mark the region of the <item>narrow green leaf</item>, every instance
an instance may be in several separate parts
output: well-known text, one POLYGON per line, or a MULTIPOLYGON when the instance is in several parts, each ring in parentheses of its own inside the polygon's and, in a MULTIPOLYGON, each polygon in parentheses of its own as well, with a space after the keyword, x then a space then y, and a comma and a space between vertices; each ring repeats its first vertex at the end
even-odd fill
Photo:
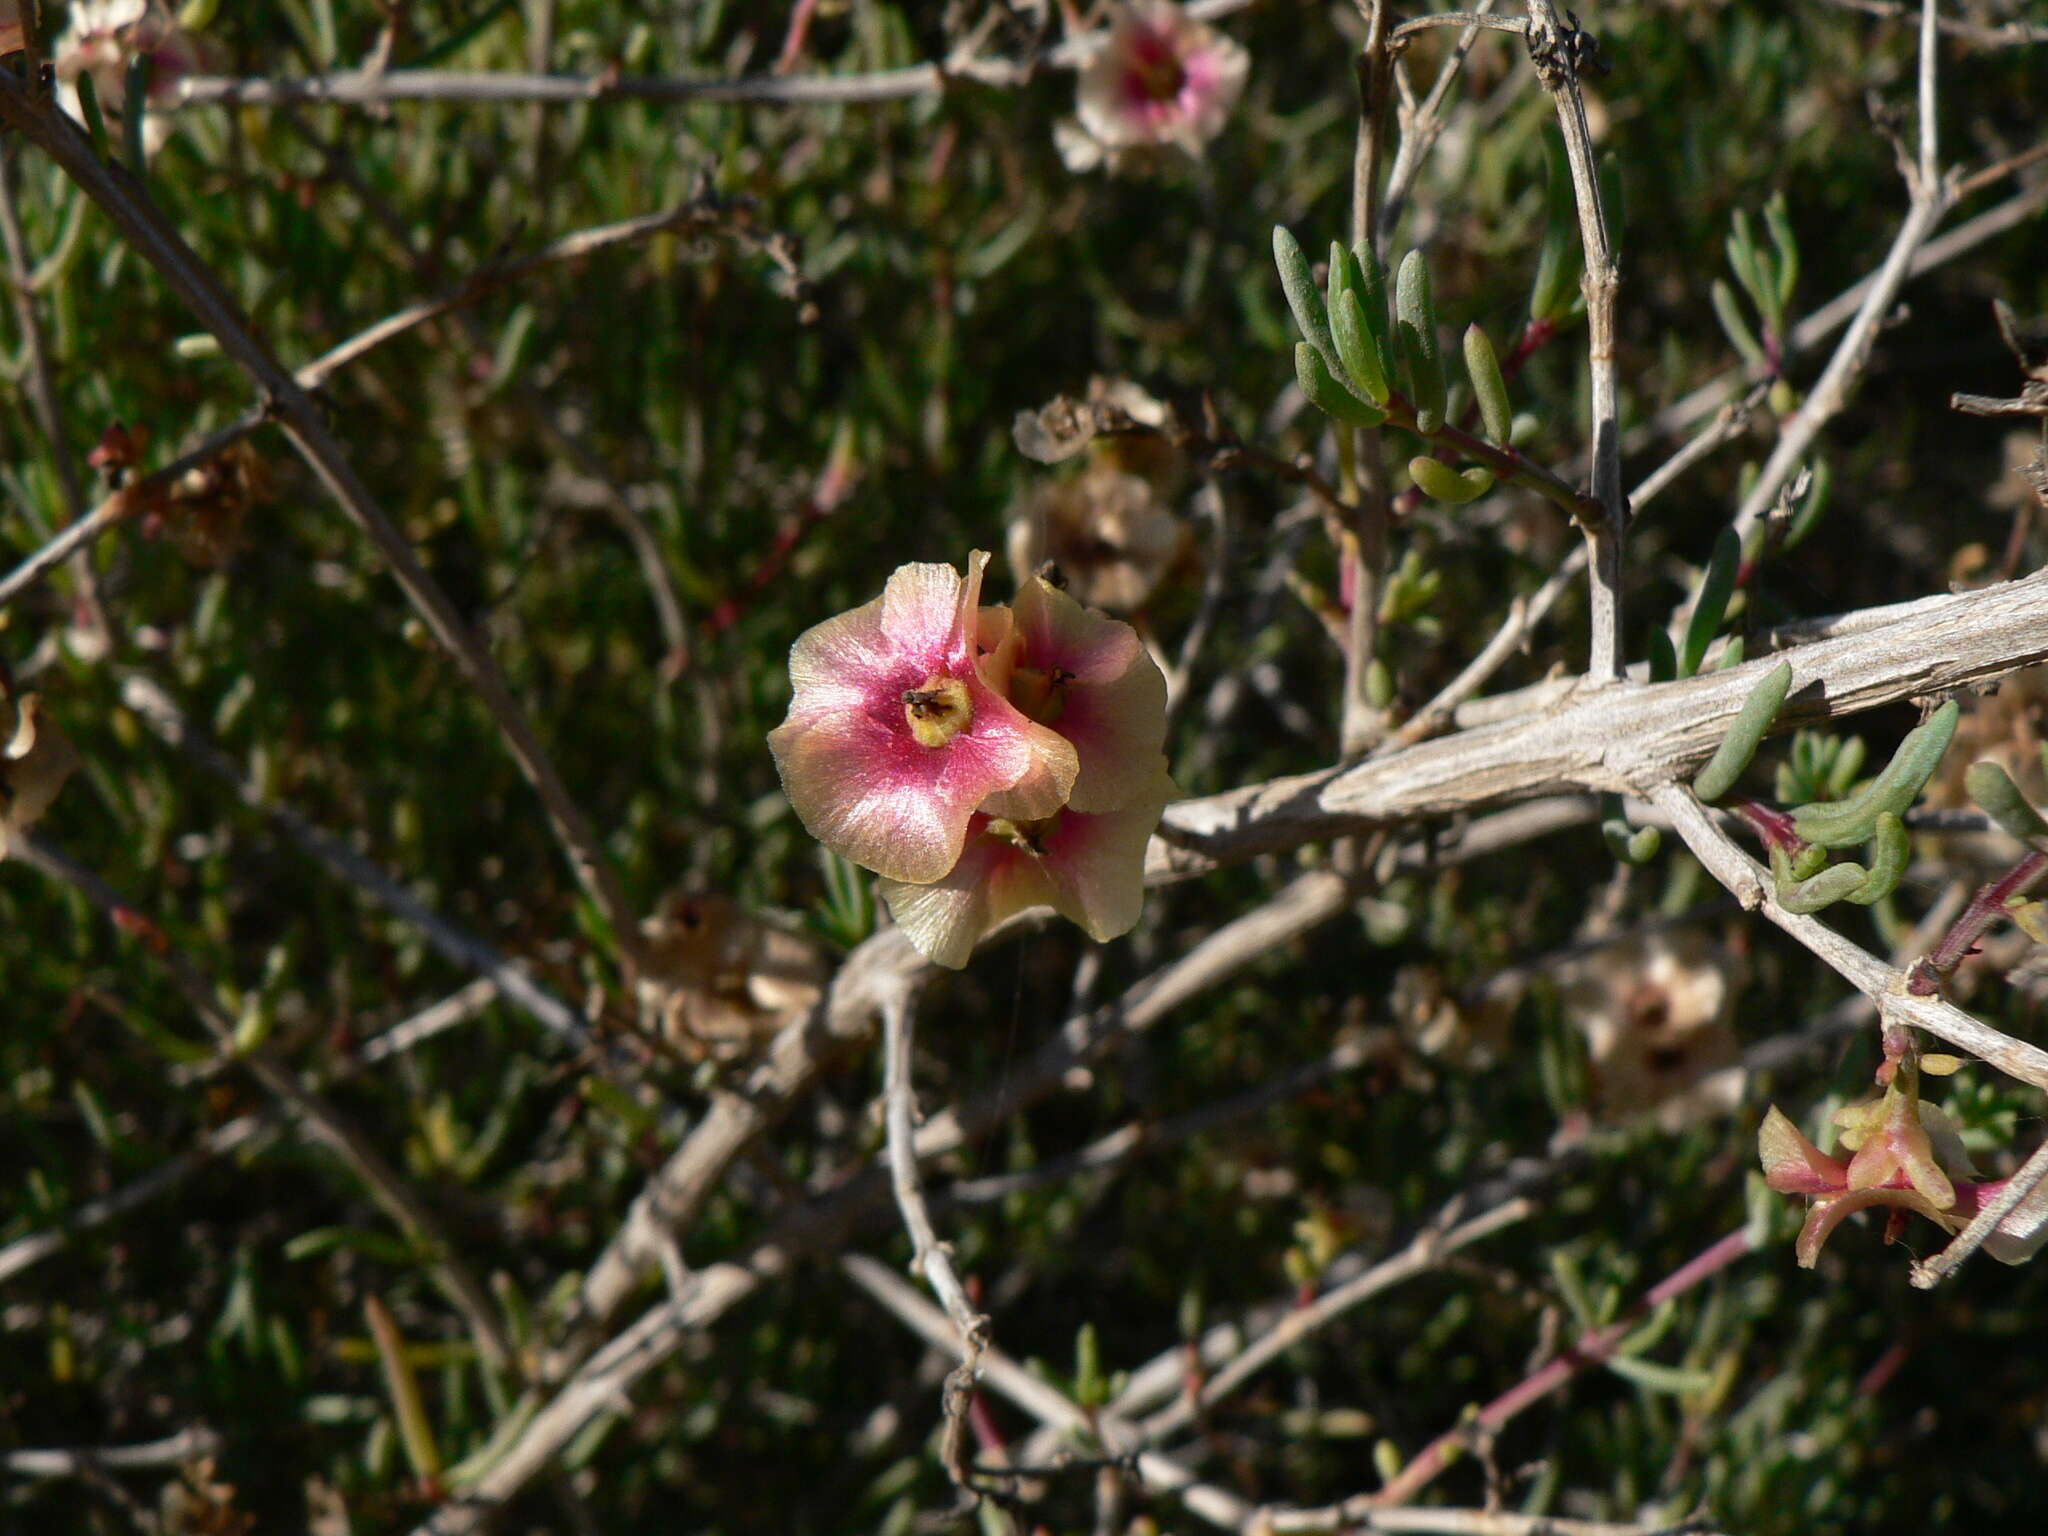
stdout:
POLYGON ((1694 792, 1703 802, 1713 802, 1729 791, 1745 771, 1789 692, 1793 673, 1789 663, 1782 662, 1756 682, 1712 758, 1693 781, 1694 792))
POLYGON ((1710 286, 1710 300, 1721 326, 1745 363, 1756 370, 1764 370, 1769 366, 1763 349, 1742 313, 1733 291, 1723 279, 1715 278, 1710 286))
POLYGON ((1537 270, 1532 287, 1530 310, 1532 318, 1560 322, 1568 315, 1578 291, 1577 284, 1583 258, 1583 246, 1577 219, 1569 164, 1560 132, 1551 127, 1544 130, 1546 184, 1544 221, 1537 270))
POLYGON ((1274 254, 1286 299, 1302 336, 1330 367, 1335 367, 1337 360, 1334 344, 1327 324, 1324 301, 1304 252, 1295 238, 1284 226, 1275 226, 1273 238, 1274 254))
POLYGON ((365 1314, 381 1362, 404 1450, 416 1475, 425 1480, 439 1477, 443 1464, 413 1368, 406 1356, 404 1341, 394 1318, 380 1298, 373 1294, 365 1297, 365 1314))
POLYGON ((1488 436, 1494 442, 1504 444, 1510 440, 1513 416, 1506 384, 1493 346, 1485 331, 1476 323, 1469 325, 1463 339, 1464 357, 1488 436))
POLYGON ((1348 289, 1332 303, 1331 314, 1335 344, 1345 373, 1366 399, 1376 406, 1384 405, 1389 396, 1390 388, 1380 347, 1370 330, 1359 294, 1348 289))
POLYGON ((1765 207, 1765 219, 1776 254, 1776 296, 1780 323, 1788 311, 1800 271, 1800 258, 1797 242, 1789 220, 1788 206, 1784 193, 1780 191, 1774 194, 1765 207))
POLYGON ((1296 344, 1295 358, 1298 381, 1310 402, 1334 418, 1355 426, 1371 427, 1381 425, 1386 419, 1385 413, 1354 394, 1336 379, 1322 356, 1306 342, 1296 344))
POLYGON ((1396 305, 1398 343, 1419 432, 1433 435, 1443 424, 1446 401, 1446 386, 1437 335, 1436 314, 1429 271, 1422 251, 1412 251, 1403 259, 1397 276, 1396 305))
POLYGON ((1965 783, 1970 797, 2009 835, 2033 848, 2048 848, 2048 823, 2025 797, 2000 763, 1986 760, 1975 763, 1967 771, 1965 783))
POLYGON ((1427 456, 1415 456, 1409 463, 1409 471, 1417 487, 1432 498, 1450 505, 1461 505, 1477 499, 1491 489, 1495 481, 1492 471, 1482 466, 1476 466, 1459 473, 1440 461, 1427 456))
POLYGON ((1649 679, 1652 683, 1674 681, 1677 676, 1676 653, 1668 633, 1659 627, 1650 632, 1648 648, 1649 679))
POLYGON ((1866 879, 1857 889, 1849 893, 1847 900, 1860 905, 1871 905, 1891 894, 1904 874, 1910 859, 1911 841, 1902 819, 1894 813, 1884 812, 1877 817, 1871 845, 1870 862, 1866 879))
POLYGON ((1694 676, 1722 622, 1739 573, 1741 558, 1741 542, 1732 529, 1724 529, 1717 539, 1679 652, 1679 676, 1694 676))

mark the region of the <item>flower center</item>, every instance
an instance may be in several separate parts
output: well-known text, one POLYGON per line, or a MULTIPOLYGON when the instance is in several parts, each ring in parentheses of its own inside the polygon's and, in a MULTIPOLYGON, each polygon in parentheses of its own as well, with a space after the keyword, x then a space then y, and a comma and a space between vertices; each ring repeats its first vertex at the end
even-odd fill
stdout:
POLYGON ((1074 675, 1060 667, 1043 670, 1027 667, 1018 667, 1013 670, 1009 695, 1011 702, 1030 719, 1039 724, 1054 725, 1063 712, 1067 688, 1074 675))
POLYGON ((985 830, 988 836, 1009 842, 1034 857, 1043 857, 1045 853, 1044 839, 1057 824, 1062 813, 1056 810, 1052 816, 1037 820, 991 819, 985 830))
POLYGON ((927 748, 941 748, 972 723, 973 711, 966 685, 958 679, 935 673, 917 688, 906 690, 901 696, 907 723, 916 740, 927 748))
POLYGON ((1181 61, 1166 38, 1146 31, 1132 40, 1126 72, 1126 88, 1134 99, 1155 102, 1171 101, 1178 96, 1186 81, 1186 73, 1181 61))

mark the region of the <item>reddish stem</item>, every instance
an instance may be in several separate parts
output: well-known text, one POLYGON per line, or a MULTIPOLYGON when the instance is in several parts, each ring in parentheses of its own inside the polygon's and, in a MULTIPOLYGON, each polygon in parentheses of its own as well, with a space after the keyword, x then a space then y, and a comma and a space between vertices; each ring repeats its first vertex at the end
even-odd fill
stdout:
POLYGON ((1806 847, 1805 840, 1798 835, 1794 819, 1791 815, 1753 800, 1745 800, 1734 808, 1756 833, 1767 849, 1783 849, 1788 855, 1798 853, 1806 847))
POLYGON ((1495 1433, 1524 1409, 1556 1391, 1581 1370, 1607 1360, 1639 1320, 1670 1299, 1683 1294, 1752 1251, 1746 1228, 1727 1234, 1647 1291, 1616 1322, 1585 1334, 1542 1367, 1485 1406, 1472 1420, 1438 1437, 1369 1501, 1376 1506, 1405 1506, 1449 1465, 1454 1453, 1468 1445, 1475 1433, 1495 1433))
POLYGON ((2007 903, 2023 894, 2048 873, 2048 853, 2037 851, 2028 853, 2003 877, 1978 889, 1969 906, 1932 953, 1915 965, 1907 988, 1915 996, 1929 996, 1938 991, 1940 978, 1952 973, 1974 949, 1979 938, 1996 920, 2007 915, 2007 903))

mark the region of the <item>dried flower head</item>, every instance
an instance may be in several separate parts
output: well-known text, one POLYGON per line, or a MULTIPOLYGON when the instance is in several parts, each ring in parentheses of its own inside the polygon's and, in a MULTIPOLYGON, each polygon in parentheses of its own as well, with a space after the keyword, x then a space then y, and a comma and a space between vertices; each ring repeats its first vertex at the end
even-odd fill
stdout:
POLYGON ((648 958, 638 980, 643 1024, 695 1054, 727 1059, 741 1055, 819 1001, 828 970, 817 942, 773 923, 717 893, 678 891, 670 893, 642 927, 648 958))
POLYGON ((1152 477, 1124 470, 1108 457, 1097 457, 1078 476, 1041 485, 1020 501, 1011 515, 1007 546, 1010 563, 1020 580, 1051 562, 1079 602, 1117 612, 1128 612, 1142 606, 1164 575, 1182 559, 1188 547, 1188 531, 1152 477))
POLYGON ((1673 1128, 1734 1105, 1741 1091, 1736 1076, 1722 1073, 1740 1054, 1730 1015, 1740 978, 1736 959, 1715 935, 1694 928, 1604 946, 1559 970, 1560 996, 1568 1016, 1586 1038, 1596 1112, 1620 1120, 1655 1110, 1659 1123, 1673 1128))
POLYGON ((13 838, 28 829, 49 807, 80 760, 68 738, 43 709, 40 696, 29 694, 18 701, 0 692, 0 778, 0 858, 5 858, 13 838))
POLYGON ((1117 8, 1114 21, 1080 71, 1076 120, 1058 125, 1057 144, 1069 168, 1080 171, 1105 163, 1112 171, 1129 168, 1166 148, 1195 154, 1220 132, 1243 90, 1249 63, 1247 51, 1225 34, 1187 15, 1174 0, 1133 0, 1117 8))
POLYGON ((1128 933, 1142 913, 1145 848, 1165 806, 1177 791, 1156 756, 1148 785, 1123 808, 1094 816, 1065 809, 1037 821, 975 816, 960 860, 940 881, 916 884, 884 879, 878 887, 896 922, 921 952, 941 966, 963 967, 982 936, 1011 917, 1034 907, 1051 907, 1100 942, 1128 933))
POLYGON ((1075 748, 1057 732, 1030 719, 983 678, 983 621, 978 600, 988 554, 973 552, 965 579, 945 564, 911 564, 893 573, 881 598, 806 631, 791 650, 793 694, 788 716, 768 737, 788 797, 808 831, 831 849, 890 879, 920 883, 942 878, 960 857, 970 818, 992 795, 1022 789, 1005 808, 1025 819, 1049 816, 1065 804, 1080 766, 1075 748))
MULTIPOLYGON (((125 112, 130 67, 139 61, 147 70, 146 105, 153 110, 174 101, 180 79, 203 69, 205 62, 202 41, 183 27, 154 0, 74 0, 68 25, 53 49, 54 65, 66 111, 83 120, 84 114, 76 83, 82 75, 90 75, 99 107, 111 126, 125 112)), ((143 126, 144 152, 154 154, 169 135, 170 119, 158 110, 147 111, 143 126)))
POLYGON ((0 58, 18 51, 25 46, 24 28, 21 19, 19 0, 0 0, 0 58))

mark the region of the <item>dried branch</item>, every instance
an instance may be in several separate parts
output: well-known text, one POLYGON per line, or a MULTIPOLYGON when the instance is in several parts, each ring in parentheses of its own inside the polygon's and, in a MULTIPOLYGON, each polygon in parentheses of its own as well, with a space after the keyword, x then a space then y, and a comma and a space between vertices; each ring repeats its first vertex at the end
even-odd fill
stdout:
POLYGON ((2048 571, 1964 594, 1928 598, 1817 627, 1832 637, 1700 677, 1624 691, 1588 689, 1576 681, 1530 690, 1501 718, 1355 765, 1281 778, 1171 805, 1148 853, 1148 879, 1157 882, 1192 877, 1227 863, 1365 829, 1567 791, 1634 793, 1698 765, 1710 756, 1759 674, 1783 660, 1794 666, 1793 694, 1772 727, 1780 732, 1915 697, 1985 682, 2048 658, 2048 571))
POLYGON ((46 839, 32 833, 15 841, 11 852, 50 878, 75 889, 103 913, 118 931, 141 933, 141 947, 180 992, 220 1049, 233 1055, 260 1085, 295 1115, 311 1139, 334 1152, 386 1214, 427 1256, 428 1268, 468 1326, 480 1354, 496 1369, 514 1370, 515 1356, 486 1291, 461 1259, 437 1217, 359 1129, 266 1046, 244 1049, 238 1044, 236 1022, 219 1003, 215 989, 165 937, 93 872, 77 864, 46 839))
POLYGON ((941 1458, 957 1485, 971 1487, 965 1449, 966 1415, 985 1356, 992 1348, 990 1320, 970 1302, 954 1267, 949 1246, 939 1240, 927 1208, 915 1150, 915 1112, 912 1067, 914 1005, 907 985, 883 998, 886 1152, 894 1198, 913 1246, 912 1271, 921 1274, 940 1301, 955 1332, 951 1347, 959 1357, 957 1367, 947 1375, 943 1391, 945 1430, 941 1458))
POLYGON ((1628 508, 1622 494, 1615 333, 1615 299, 1619 284, 1619 267, 1606 219, 1578 73, 1598 46, 1562 19, 1553 0, 1528 0, 1527 40, 1539 77, 1554 98, 1572 176, 1585 257, 1581 285, 1587 317, 1590 379, 1592 494, 1603 510, 1603 522, 1587 526, 1592 636, 1587 676, 1595 684, 1622 680, 1623 672, 1621 645, 1623 567, 1628 508))
MULTIPOLYGON (((564 104, 637 100, 797 106, 878 104, 942 94, 957 81, 1003 88, 1023 85, 1043 66, 1073 64, 1091 43, 1086 35, 1069 38, 1032 60, 1018 61, 980 57, 968 46, 943 61, 859 74, 798 77, 779 73, 725 80, 638 76, 456 71, 427 69, 369 70, 306 79, 244 78, 193 75, 180 81, 169 107, 203 105, 271 106, 298 102, 358 106, 427 101, 564 104)), ((1199 19, 1212 20, 1246 8, 1253 0, 1192 0, 1184 9, 1199 19)))
MULTIPOLYGON (((206 1166, 253 1141, 285 1120, 282 1109, 267 1108, 243 1114, 208 1131, 196 1146, 107 1195, 97 1197, 64 1216, 56 1228, 24 1236, 0 1248, 0 1283, 65 1249, 72 1240, 154 1200, 206 1166)), ((349 1079, 368 1066, 390 1058, 474 1017, 498 997, 498 988, 489 981, 476 981, 365 1042, 332 1077, 311 1086, 322 1087, 349 1079)))
POLYGON ((107 213, 147 263, 157 271, 258 386, 289 437, 343 510, 374 545, 425 622, 489 711, 515 760, 537 793, 578 878, 610 925, 614 942, 632 970, 639 970, 643 946, 636 914, 588 822, 571 797, 498 666, 360 478, 314 402, 255 334, 234 301, 127 173, 100 160, 79 127, 9 74, 0 73, 0 116, 50 155, 83 192, 107 213))
POLYGON ((1924 0, 1918 84, 1918 161, 1907 169, 1909 208, 1885 260, 1824 371, 1792 419, 1785 424, 1767 462, 1738 511, 1733 526, 1742 538, 1770 510, 1782 489, 1803 462, 1818 434, 1847 404, 1866 365, 1879 330, 1911 268, 1912 258, 1955 199, 1955 178, 1942 174, 1938 165, 1936 66, 1938 58, 1935 0, 1924 0))

